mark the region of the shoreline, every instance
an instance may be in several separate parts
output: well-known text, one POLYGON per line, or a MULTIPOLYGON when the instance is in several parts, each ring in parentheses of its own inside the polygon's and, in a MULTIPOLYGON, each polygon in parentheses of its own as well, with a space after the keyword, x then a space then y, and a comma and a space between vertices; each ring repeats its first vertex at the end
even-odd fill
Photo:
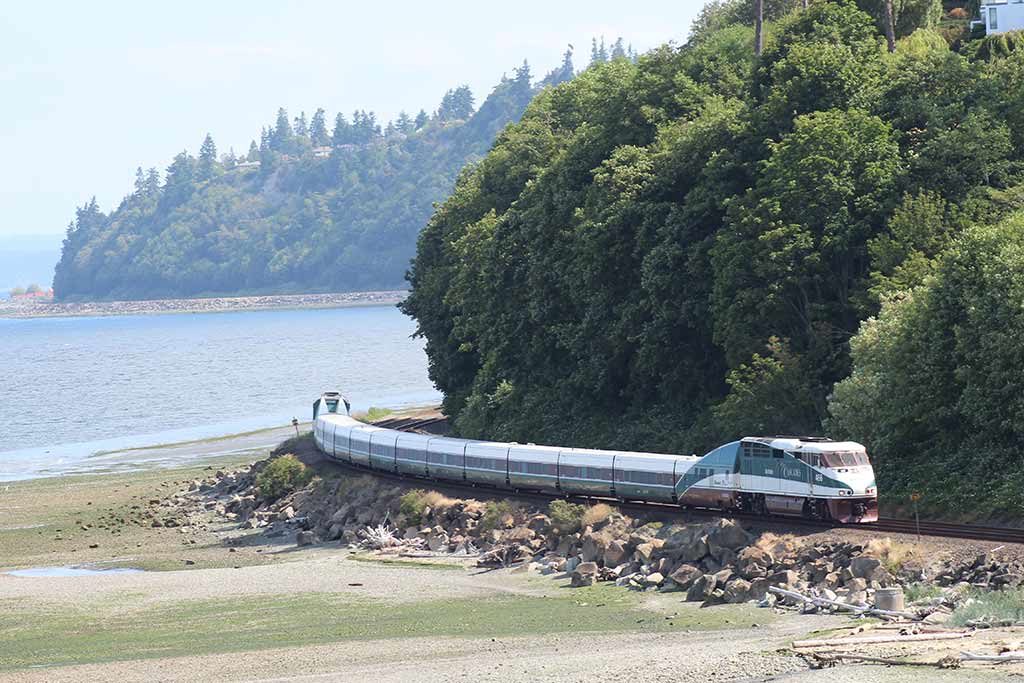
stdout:
POLYGON ((220 313, 246 311, 319 309, 395 305, 406 298, 407 290, 382 290, 380 291, 313 294, 291 294, 196 298, 178 298, 145 300, 54 303, 0 301, 0 319, 23 319, 178 314, 220 313))

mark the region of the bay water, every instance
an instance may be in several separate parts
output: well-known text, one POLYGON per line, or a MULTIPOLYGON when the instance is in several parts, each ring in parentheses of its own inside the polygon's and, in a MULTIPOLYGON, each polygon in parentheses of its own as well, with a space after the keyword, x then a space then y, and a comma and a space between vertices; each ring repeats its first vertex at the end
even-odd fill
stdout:
POLYGON ((341 390, 351 399, 354 412, 375 406, 395 408, 436 402, 441 398, 429 381, 422 340, 411 338, 415 325, 392 305, 326 309, 68 318, 0 319, 0 481, 90 471, 90 462, 107 468, 110 459, 96 458, 106 452, 220 436, 288 424, 293 417, 308 422, 314 401, 325 390, 341 390))

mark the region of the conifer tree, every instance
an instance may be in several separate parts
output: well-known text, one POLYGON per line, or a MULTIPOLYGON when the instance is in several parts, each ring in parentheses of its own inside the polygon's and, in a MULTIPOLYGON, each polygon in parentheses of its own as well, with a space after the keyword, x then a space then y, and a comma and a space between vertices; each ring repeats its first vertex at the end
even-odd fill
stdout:
POLYGON ((352 143, 351 132, 351 126, 342 113, 338 113, 336 116, 333 131, 331 138, 331 144, 337 146, 352 143))
POLYGON ((318 108, 311 119, 309 134, 314 147, 327 146, 331 141, 327 131, 325 119, 325 112, 322 108, 318 108))
POLYGON ((627 54, 624 46, 624 42, 622 37, 618 37, 614 43, 611 53, 611 58, 614 59, 626 58, 627 54))
POLYGON ((294 132, 296 136, 303 137, 307 137, 309 133, 306 116, 304 112, 300 112, 299 116, 294 119, 294 132))
POLYGON ((429 120, 429 116, 423 108, 418 113, 414 121, 415 128, 418 130, 427 124, 429 120))
POLYGON ((253 139, 250 144, 249 150, 247 155, 246 160, 250 162, 259 161, 259 148, 253 139))
POLYGON ((269 138, 270 148, 275 151, 287 154, 290 150, 292 140, 294 133, 289 121, 287 111, 283 108, 279 108, 275 127, 269 138))
POLYGON ((200 149, 199 158, 198 171, 200 179, 210 179, 214 174, 215 166, 217 162, 217 154, 216 147, 211 135, 207 133, 200 149))
POLYGON ((404 110, 400 112, 396 122, 396 126, 399 131, 404 134, 410 133, 413 129, 413 121, 404 110))

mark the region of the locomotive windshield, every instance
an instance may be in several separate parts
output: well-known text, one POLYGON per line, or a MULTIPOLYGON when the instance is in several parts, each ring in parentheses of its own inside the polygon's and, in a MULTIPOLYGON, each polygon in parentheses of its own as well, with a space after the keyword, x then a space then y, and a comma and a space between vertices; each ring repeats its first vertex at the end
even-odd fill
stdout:
POLYGON ((857 451, 834 451, 822 453, 821 457, 825 466, 830 468, 863 466, 869 464, 867 456, 865 452, 857 451))

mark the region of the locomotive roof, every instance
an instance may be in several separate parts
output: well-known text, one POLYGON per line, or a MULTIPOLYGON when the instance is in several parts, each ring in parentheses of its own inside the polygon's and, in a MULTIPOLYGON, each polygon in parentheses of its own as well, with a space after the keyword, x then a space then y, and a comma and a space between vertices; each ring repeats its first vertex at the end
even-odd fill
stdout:
POLYGON ((847 441, 835 441, 821 437, 768 436, 770 437, 743 437, 742 442, 758 442, 780 450, 799 450, 807 452, 825 452, 866 451, 865 447, 857 442, 847 441))

